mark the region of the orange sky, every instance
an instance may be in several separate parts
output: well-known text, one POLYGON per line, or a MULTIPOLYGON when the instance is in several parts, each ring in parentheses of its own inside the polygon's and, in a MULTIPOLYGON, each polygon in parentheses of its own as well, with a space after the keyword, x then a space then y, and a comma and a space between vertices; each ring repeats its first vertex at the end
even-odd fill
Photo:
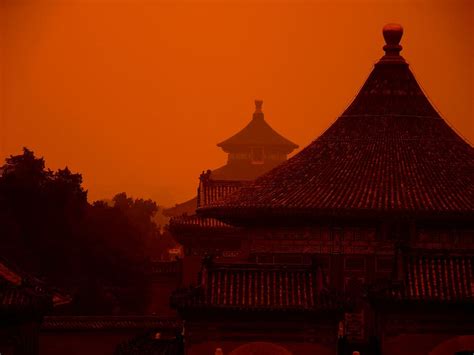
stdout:
POLYGON ((1 45, 1 156, 20 153, 22 146, 27 146, 46 158, 48 166, 54 169, 67 165, 83 175, 90 200, 109 197, 122 190, 136 197, 151 197, 161 204, 169 205, 194 196, 199 172, 225 164, 226 156, 215 144, 232 135, 251 119, 254 98, 263 98, 266 118, 275 129, 301 146, 305 146, 322 132, 346 107, 360 88, 376 60, 383 55, 381 29, 386 22, 400 22, 405 28, 402 52, 425 91, 446 120, 470 142, 474 142, 474 32, 474 1, 447 0, 299 1, 234 0, 230 1, 90 0, 0 0, 1 45))

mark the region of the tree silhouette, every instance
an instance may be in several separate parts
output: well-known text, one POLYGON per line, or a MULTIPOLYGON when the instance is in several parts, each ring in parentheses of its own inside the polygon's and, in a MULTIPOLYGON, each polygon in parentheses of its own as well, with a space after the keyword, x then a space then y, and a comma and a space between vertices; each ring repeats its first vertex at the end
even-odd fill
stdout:
POLYGON ((24 147, 22 155, 9 156, 1 169, 0 184, 0 237, 1 256, 12 260, 24 269, 41 277, 50 284, 67 289, 75 296, 72 312, 82 314, 141 313, 146 305, 143 299, 147 286, 147 268, 150 246, 159 236, 159 231, 152 218, 159 208, 154 201, 130 198, 124 193, 116 194, 112 205, 99 201, 89 205, 86 192, 82 186, 82 176, 66 168, 53 171, 46 169, 44 159, 35 157, 32 151, 24 147))

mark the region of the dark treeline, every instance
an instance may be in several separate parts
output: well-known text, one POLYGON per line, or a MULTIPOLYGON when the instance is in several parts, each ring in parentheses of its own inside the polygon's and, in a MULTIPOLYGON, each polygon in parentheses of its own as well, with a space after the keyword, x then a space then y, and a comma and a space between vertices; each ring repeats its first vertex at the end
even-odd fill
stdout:
POLYGON ((33 274, 48 284, 63 289, 74 297, 69 311, 78 314, 93 314, 142 313, 146 304, 144 297, 147 293, 149 274, 148 262, 153 257, 152 252, 162 236, 158 227, 153 221, 153 217, 158 210, 157 204, 151 200, 133 199, 122 193, 116 195, 110 203, 99 201, 90 204, 87 199, 87 193, 82 186, 82 176, 66 168, 53 171, 46 169, 44 159, 35 157, 33 152, 25 148, 22 155, 8 157, 0 172, 0 255, 15 263, 19 268, 33 274))

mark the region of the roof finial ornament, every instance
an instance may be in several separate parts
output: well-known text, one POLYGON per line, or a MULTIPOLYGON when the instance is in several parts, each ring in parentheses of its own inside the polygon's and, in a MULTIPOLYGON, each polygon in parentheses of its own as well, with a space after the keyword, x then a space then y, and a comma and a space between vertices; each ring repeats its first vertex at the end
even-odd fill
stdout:
POLYGON ((263 119, 264 117, 264 115, 262 111, 263 100, 255 100, 255 111, 253 115, 253 119, 263 119))
POLYGON ((386 43, 383 48, 385 52, 384 56, 381 60, 381 62, 401 62, 406 63, 402 56, 400 56, 400 52, 403 47, 399 44, 403 34, 403 27, 399 24, 389 23, 383 27, 383 36, 386 43))
POLYGON ((390 23, 383 27, 383 34, 386 44, 383 48, 387 55, 399 55, 400 51, 402 50, 402 46, 399 44, 403 34, 403 29, 402 25, 390 23))

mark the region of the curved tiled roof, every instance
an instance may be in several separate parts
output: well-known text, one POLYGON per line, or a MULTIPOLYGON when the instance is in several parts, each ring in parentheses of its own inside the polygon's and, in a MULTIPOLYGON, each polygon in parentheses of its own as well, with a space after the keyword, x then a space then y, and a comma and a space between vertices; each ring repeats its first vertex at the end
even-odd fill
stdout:
MULTIPOLYGON (((384 215, 455 216, 468 219, 474 218, 474 149, 451 129, 435 110, 422 91, 404 59, 399 54, 401 47, 390 38, 386 38, 385 55, 376 65, 361 90, 352 103, 328 130, 297 155, 245 187, 221 200, 199 210, 204 215, 232 221, 258 219, 263 217, 306 216, 371 216, 384 215)), ((401 38, 401 27, 398 34, 401 38)))
POLYGON ((184 231, 207 230, 214 230, 218 231, 227 230, 235 230, 236 227, 227 224, 217 219, 201 217, 196 215, 190 216, 184 216, 174 217, 170 220, 169 227, 172 232, 184 231))
POLYGON ((174 318, 168 318, 153 316, 48 316, 45 317, 41 326, 41 330, 100 330, 123 329, 149 329, 172 330, 178 330, 181 326, 181 322, 174 318))
POLYGON ((138 355, 136 354, 145 355, 184 355, 184 340, 182 335, 162 337, 160 333, 151 332, 147 332, 144 334, 140 334, 132 339, 124 342, 118 345, 113 355, 138 355))
POLYGON ((22 279, 22 277, 17 273, 12 270, 8 267, 0 260, 0 279, 3 279, 11 284, 18 286, 21 285, 22 279))
POLYGON ((10 307, 14 306, 19 307, 36 305, 39 298, 18 287, 9 286, 10 287, 2 285, 0 288, 0 307, 10 307))
POLYGON ((41 281, 25 273, 16 271, 12 267, 8 266, 2 258, 0 258, 0 308, 4 309, 14 307, 22 308, 29 307, 43 307, 46 309, 49 305, 58 306, 70 303, 72 299, 67 295, 62 293, 46 285, 41 281))
POLYGON ((201 281, 199 286, 193 289, 185 289, 176 291, 172 297, 172 302, 177 309, 196 308, 213 308, 251 311, 282 310, 309 311, 331 310, 342 309, 347 303, 346 295, 329 291, 323 288, 323 278, 321 269, 311 266, 246 264, 215 264, 211 263, 201 271, 201 281))
POLYGON ((256 110, 250 123, 240 131, 231 137, 217 145, 225 151, 229 151, 238 146, 268 146, 279 147, 288 153, 297 148, 298 146, 278 133, 265 121, 263 112, 261 110, 262 101, 256 100, 256 110))
POLYGON ((371 296, 375 299, 382 300, 401 301, 424 302, 447 303, 470 303, 474 302, 474 257, 469 255, 463 256, 429 255, 417 256, 411 256, 404 257, 405 281, 397 284, 391 282, 386 285, 375 285, 371 291, 371 296))

